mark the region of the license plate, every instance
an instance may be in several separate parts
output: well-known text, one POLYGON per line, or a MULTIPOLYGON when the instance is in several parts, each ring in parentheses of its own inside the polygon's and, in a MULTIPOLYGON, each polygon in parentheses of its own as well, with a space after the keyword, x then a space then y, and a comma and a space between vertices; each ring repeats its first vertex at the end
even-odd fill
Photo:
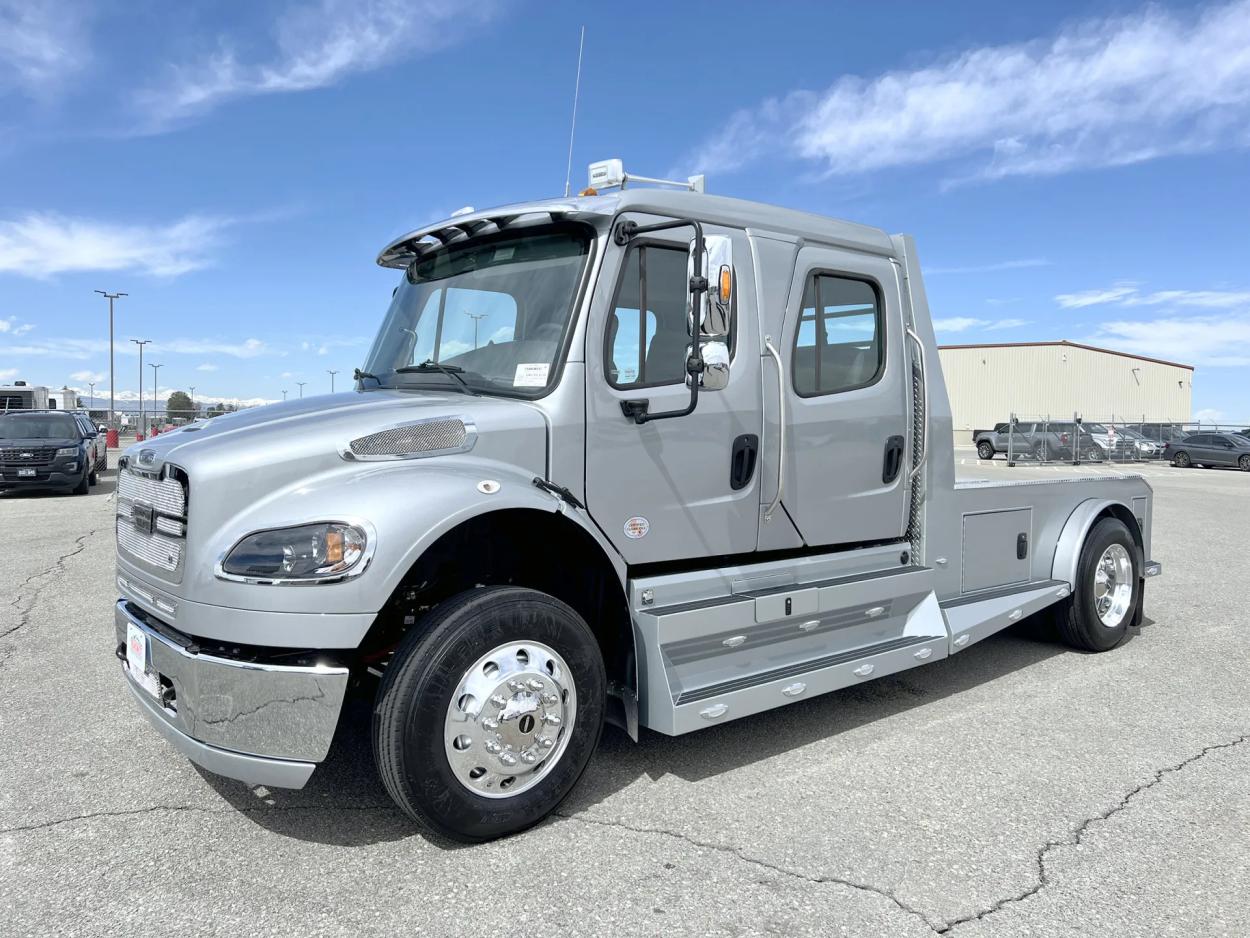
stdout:
POLYGON ((127 629, 126 658, 128 670, 131 676, 142 688, 155 697, 159 695, 159 678, 148 670, 149 644, 147 635, 139 628, 133 624, 128 624, 127 629))
POLYGON ((24 477, 35 477, 37 471, 33 468, 17 468, 17 475, 19 478, 24 477))

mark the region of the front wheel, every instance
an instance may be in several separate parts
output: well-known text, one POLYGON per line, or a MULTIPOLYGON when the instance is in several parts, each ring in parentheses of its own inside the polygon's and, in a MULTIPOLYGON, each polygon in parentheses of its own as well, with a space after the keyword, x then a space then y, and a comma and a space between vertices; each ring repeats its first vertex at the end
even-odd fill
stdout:
POLYGON ((557 598, 530 589, 491 587, 467 591, 436 607, 407 634, 392 658, 377 694, 373 720, 374 755, 383 784, 398 806, 426 830, 463 842, 479 842, 514 833, 538 823, 559 805, 580 778, 599 740, 603 723, 606 676, 597 640, 577 613, 557 598))
POLYGON ((979 458, 983 460, 993 460, 995 453, 994 447, 987 441, 983 440, 977 444, 977 450, 979 458))
POLYGON ((1078 649, 1097 652, 1111 650, 1123 640, 1136 609, 1141 573, 1137 547, 1127 526, 1117 519, 1106 517, 1099 521, 1088 534, 1080 555, 1072 594, 1058 609, 1059 631, 1065 642, 1078 649))

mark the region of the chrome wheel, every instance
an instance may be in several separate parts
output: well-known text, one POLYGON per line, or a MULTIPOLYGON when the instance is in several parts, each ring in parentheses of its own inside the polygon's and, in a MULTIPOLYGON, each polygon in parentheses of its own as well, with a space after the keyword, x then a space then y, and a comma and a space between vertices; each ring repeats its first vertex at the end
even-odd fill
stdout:
POLYGON ((1120 544, 1110 544, 1102 554, 1095 569, 1093 589, 1095 610, 1103 626, 1110 628, 1118 627, 1130 610, 1133 592, 1133 565, 1128 551, 1120 544))
POLYGON ((446 756, 457 781, 474 793, 491 799, 515 796, 537 784, 563 756, 577 712, 576 688, 568 665, 556 651, 538 642, 514 642, 497 647, 483 656, 462 676, 452 696, 445 719, 444 738, 446 756))

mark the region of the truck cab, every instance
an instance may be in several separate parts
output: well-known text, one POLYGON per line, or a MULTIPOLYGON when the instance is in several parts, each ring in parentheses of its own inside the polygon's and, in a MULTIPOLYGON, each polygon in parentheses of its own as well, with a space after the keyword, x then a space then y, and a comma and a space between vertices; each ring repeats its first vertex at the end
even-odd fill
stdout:
POLYGON ((391 241, 377 259, 400 279, 352 392, 237 412, 130 447, 119 464, 117 657, 141 711, 179 750, 207 769, 252 783, 300 788, 327 754, 349 685, 373 696, 373 756, 388 793, 424 828, 465 841, 489 839, 537 823, 569 793, 590 758, 606 720, 638 740, 641 728, 676 736, 947 657, 1026 616, 1047 611, 1071 644, 1100 651, 1116 646, 1140 617, 1149 559, 1150 486, 1134 478, 1022 485, 954 482, 951 421, 914 242, 870 227, 704 193, 699 180, 682 189, 634 187, 617 160, 591 168, 601 191, 462 214, 391 241))

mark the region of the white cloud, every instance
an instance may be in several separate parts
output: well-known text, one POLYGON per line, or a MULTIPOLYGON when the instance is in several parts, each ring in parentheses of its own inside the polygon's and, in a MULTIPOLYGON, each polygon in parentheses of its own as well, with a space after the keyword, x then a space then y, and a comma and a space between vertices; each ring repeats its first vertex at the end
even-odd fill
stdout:
POLYGON ((922 272, 926 275, 959 274, 985 273, 1009 270, 1049 266, 1051 262, 1041 258, 1025 258, 1027 259, 1009 260, 981 265, 954 267, 924 267, 922 272))
POLYGON ((278 19, 273 29, 273 51, 266 61, 242 62, 231 39, 222 38, 215 53, 188 65, 172 65, 169 83, 142 91, 136 100, 152 131, 204 113, 228 100, 248 96, 305 91, 328 86, 352 74, 375 70, 401 58, 428 53, 456 41, 465 31, 493 14, 497 4, 492 0, 467 5, 449 0, 323 0, 316 4, 291 4, 278 19))
POLYGON ((283 379, 290 379, 294 377, 292 372, 286 371, 288 372, 282 372, 280 376, 283 379))
POLYGON ((790 154, 819 165, 829 174, 855 174, 887 168, 959 160, 964 162, 952 181, 1026 174, 1051 174, 1091 167, 1123 165, 1168 155, 1247 146, 1250 93, 1250 0, 1236 0, 1193 14, 1177 14, 1153 6, 1125 17, 1089 20, 1068 27, 1053 37, 1024 43, 976 48, 922 67, 883 73, 871 78, 845 75, 821 92, 798 91, 734 114, 723 130, 695 151, 690 169, 700 171, 731 170, 756 160, 790 154))
POLYGON ((1055 295, 1055 300, 1061 308, 1080 308, 1111 303, 1121 300, 1136 293, 1137 287, 1130 285, 1122 285, 1104 289, 1096 289, 1073 293, 1055 295))
POLYGON ((44 278, 64 272, 128 270, 159 277, 172 277, 208 266, 212 252, 219 245, 221 232, 235 222, 230 218, 191 215, 166 225, 123 225, 50 213, 30 213, 12 220, 0 220, 0 272, 9 272, 36 278, 44 278))
POLYGON ((71 2, 54 2, 50 0, 0 0, 0 89, 7 85, 16 85, 32 97, 47 98, 90 61, 90 55, 86 39, 86 22, 89 17, 88 11, 71 2))
POLYGON ((219 366, 211 363, 202 363, 196 367, 196 370, 202 372, 214 372, 219 370, 219 366))
MULTIPOLYGON (((281 354, 259 339, 251 338, 233 343, 215 339, 178 338, 170 340, 154 341, 145 347, 145 356, 162 353, 195 355, 218 354, 241 359, 250 359, 265 355, 281 354)), ((85 360, 109 352, 109 342, 104 339, 53 338, 10 345, 0 345, 0 353, 13 356, 56 357, 77 360, 85 360)), ((119 336, 114 349, 119 356, 138 356, 137 346, 119 336)), ((216 370, 216 366, 198 366, 200 370, 216 370)))
POLYGON ((69 377, 73 380, 84 384, 99 383, 103 381, 107 375, 101 372, 95 372, 88 370, 83 370, 71 373, 69 377))
POLYGON ((934 331, 943 332, 961 332, 976 329, 987 331, 1016 328, 1030 324, 1030 321, 1021 319, 1011 319, 989 320, 971 317, 952 317, 933 320, 934 331))
POLYGON ((1127 307, 1164 305, 1216 309, 1227 309, 1250 306, 1250 291, 1190 290, 1167 290, 1142 293, 1136 284, 1120 283, 1110 288, 1089 290, 1084 292, 1056 295, 1055 300, 1062 308, 1078 308, 1096 305, 1114 304, 1127 307))
POLYGON ((1250 364, 1250 311, 1217 316, 1169 317, 1151 320, 1120 320, 1101 323, 1097 333, 1089 341, 1094 344, 1105 344, 1124 351, 1194 365, 1243 367, 1250 364))
MULTIPOLYGON (((220 354, 242 359, 252 358, 273 353, 267 343, 255 338, 248 338, 241 342, 230 343, 215 339, 195 339, 181 338, 172 340, 154 341, 148 350, 148 354, 166 352, 180 354, 198 355, 207 354, 220 354)), ((201 366, 200 370, 208 370, 201 366)))
POLYGON ((0 380, 6 380, 14 378, 19 374, 19 370, 15 368, 11 368, 7 369, 0 369, 0 380))
POLYGON ((1223 411, 1211 408, 1196 410, 1193 414, 1193 420, 1200 423, 1212 423, 1219 424, 1225 422, 1225 415, 1223 411))

